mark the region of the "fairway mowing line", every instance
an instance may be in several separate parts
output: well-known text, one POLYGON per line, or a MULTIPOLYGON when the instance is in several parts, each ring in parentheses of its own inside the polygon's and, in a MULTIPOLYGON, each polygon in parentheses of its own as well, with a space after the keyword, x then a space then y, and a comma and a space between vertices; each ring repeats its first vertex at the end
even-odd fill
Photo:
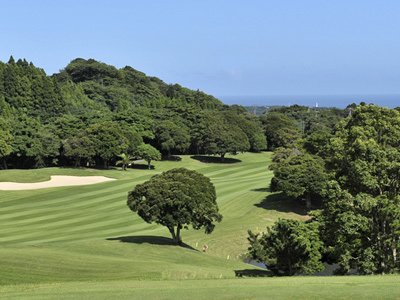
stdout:
POLYGON ((20 211, 13 213, 8 212, 4 217, 3 220, 9 220, 24 217, 25 221, 28 219, 36 219, 34 218, 29 218, 29 216, 34 215, 41 215, 36 218, 42 218, 44 214, 48 214, 52 217, 56 217, 62 215, 67 212, 71 212, 75 213, 74 211, 79 209, 83 210, 87 208, 91 210, 93 209, 94 205, 100 205, 104 202, 109 202, 113 199, 112 203, 122 203, 123 195, 125 195, 125 191, 124 193, 110 195, 97 198, 93 198, 90 200, 83 200, 83 201, 79 198, 75 199, 76 203, 69 203, 64 205, 60 205, 54 206, 52 204, 50 208, 49 205, 43 204, 44 209, 38 208, 34 210, 20 211))
POLYGON ((10 221, 8 225, 12 228, 7 229, 5 233, 10 233, 14 234, 19 231, 24 230, 15 228, 17 226, 22 226, 25 228, 35 228, 35 230, 48 228, 57 226, 62 225, 64 226, 82 222, 86 223, 91 222, 95 222, 98 220, 102 222, 108 217, 112 214, 113 219, 120 216, 122 214, 128 214, 128 209, 113 211, 116 213, 110 214, 109 211, 99 214, 97 210, 88 210, 82 211, 78 214, 73 211, 66 212, 57 214, 57 215, 52 214, 44 216, 28 219, 21 220, 20 222, 11 222, 10 221))
POLYGON ((220 196, 226 193, 232 192, 232 193, 236 191, 241 189, 244 193, 250 192, 254 189, 258 187, 258 186, 265 187, 268 185, 268 182, 264 180, 264 178, 260 179, 259 177, 257 181, 253 179, 244 179, 236 181, 229 181, 223 184, 217 184, 216 187, 217 196, 220 196))
MULTIPOLYGON (((55 237, 39 238, 36 238, 33 240, 12 241, 14 242, 11 244, 30 245, 36 245, 50 243, 57 243, 61 242, 63 243, 68 241, 71 242, 94 240, 102 239, 103 240, 117 236, 132 236, 134 233, 138 235, 142 235, 142 231, 132 231, 133 228, 125 227, 123 231, 121 228, 115 228, 99 231, 101 232, 95 231, 96 232, 91 231, 84 234, 71 234, 59 235, 60 230, 57 231, 58 235, 55 237)), ((142 224, 143 228, 146 229, 146 225, 150 225, 146 223, 142 224)))
MULTIPOLYGON (((42 229, 46 229, 46 233, 56 229, 61 231, 66 229, 71 230, 70 227, 77 227, 78 225, 91 224, 97 224, 99 223, 104 224, 106 218, 106 223, 112 220, 116 220, 121 221, 120 214, 113 214, 113 218, 107 220, 107 214, 102 215, 96 214, 92 214, 88 211, 81 214, 79 218, 72 214, 71 215, 67 214, 55 218, 43 219, 42 223, 36 222, 25 222, 29 224, 22 225, 25 228, 15 229, 9 229, 5 232, 14 235, 23 230, 25 233, 27 228, 34 228, 36 232, 42 229)), ((20 226, 20 224, 11 224, 15 226, 20 226)), ((125 214, 126 212, 122 212, 125 214)))
POLYGON ((247 177, 243 178, 225 179, 213 182, 214 183, 216 187, 223 188, 227 187, 228 186, 233 186, 237 183, 254 182, 252 183, 263 182, 269 182, 267 181, 266 181, 264 176, 260 176, 256 175, 258 176, 247 177))
POLYGON ((116 194, 115 189, 112 191, 106 189, 102 190, 98 190, 94 195, 91 193, 76 194, 74 195, 63 197, 45 199, 32 204, 29 198, 26 202, 31 203, 31 205, 25 203, 17 203, 1 211, 1 213, 5 212, 10 213, 14 210, 19 211, 25 211, 28 209, 45 209, 51 207, 58 208, 69 207, 67 208, 83 206, 90 203, 94 203, 100 200, 107 198, 111 199, 110 195, 113 197, 111 198, 123 197, 127 198, 128 194, 128 191, 124 189, 116 194), (107 196, 93 197, 100 194, 110 194, 107 196))
MULTIPOLYGON (((85 197, 96 196, 96 195, 108 192, 114 192, 117 190, 128 188, 129 185, 131 189, 127 189, 126 192, 133 189, 136 183, 129 182, 129 183, 120 184, 106 188, 101 188, 97 185, 94 191, 92 185, 86 186, 79 186, 78 189, 75 187, 64 187, 62 191, 64 193, 70 193, 72 188, 73 194, 68 196, 59 196, 60 191, 54 192, 54 189, 45 194, 38 195, 26 196, 22 198, 17 198, 9 201, 19 201, 19 203, 12 205, 20 205, 26 208, 34 208, 37 204, 40 205, 44 201, 51 201, 54 203, 62 202, 76 199, 78 194, 80 198, 85 197), (42 200, 43 198, 47 198, 52 197, 51 199, 47 200, 42 200), (86 189, 90 189, 90 191, 85 191, 86 189), (37 200, 34 202, 31 200, 33 199, 37 200), (23 200, 25 202, 21 202, 23 200), (51 195, 54 194, 54 196, 51 195)), ((48 203, 44 204, 48 206, 48 203)), ((15 192, 18 193, 18 191, 15 192)))
POLYGON ((225 169, 227 168, 222 167, 222 169, 220 170, 209 172, 205 172, 204 175, 206 175, 208 177, 219 177, 218 175, 225 173, 226 173, 230 174, 235 172, 237 170, 242 169, 247 167, 245 166, 237 166, 233 167, 233 166, 229 168, 229 170, 225 169))
POLYGON ((273 172, 266 169, 260 169, 258 166, 257 170, 253 169, 248 170, 240 172, 234 174, 228 173, 224 176, 218 177, 210 177, 211 181, 215 182, 238 179, 246 179, 255 178, 263 176, 267 176, 268 172, 273 172))
MULTIPOLYGON (((6 234, 13 234, 10 236, 0 238, 0 241, 12 243, 21 243, 17 241, 27 242, 27 237, 30 241, 27 243, 32 244, 37 243, 38 238, 42 238, 53 234, 59 236, 62 232, 68 231, 68 233, 75 232, 79 232, 84 227, 84 232, 91 228, 98 229, 105 226, 109 228, 110 225, 113 225, 113 231, 118 230, 122 230, 122 228, 127 228, 127 224, 130 228, 145 227, 150 225, 144 222, 137 216, 133 215, 128 217, 128 212, 124 212, 122 213, 127 215, 122 220, 118 215, 114 214, 114 218, 104 223, 104 220, 107 219, 107 214, 93 219, 88 218, 89 213, 85 213, 84 217, 78 219, 73 217, 66 220, 62 220, 58 222, 46 222, 45 224, 32 226, 32 225, 14 230, 8 230, 6 234), (34 232, 26 229, 28 228, 34 228, 34 232), (19 232, 23 232, 20 234, 15 234, 19 232), (82 227, 80 224, 86 225, 82 227), (71 229, 76 228, 78 229, 71 229)), ((92 236, 97 234, 97 230, 91 230, 87 234, 92 236)), ((69 235, 62 235, 61 239, 69 235)), ((55 238, 47 238, 46 240, 52 240, 55 238)), ((79 236, 75 239, 80 239, 79 236)))
POLYGON ((228 174, 228 176, 233 175, 231 176, 236 176, 236 174, 247 173, 255 172, 254 171, 254 169, 263 169, 268 170, 268 164, 262 165, 259 163, 250 163, 243 165, 232 168, 224 168, 220 170, 209 172, 205 172, 204 174, 209 177, 213 177, 217 178, 227 176, 224 174, 228 174), (243 170, 244 171, 239 171, 239 170, 243 170))

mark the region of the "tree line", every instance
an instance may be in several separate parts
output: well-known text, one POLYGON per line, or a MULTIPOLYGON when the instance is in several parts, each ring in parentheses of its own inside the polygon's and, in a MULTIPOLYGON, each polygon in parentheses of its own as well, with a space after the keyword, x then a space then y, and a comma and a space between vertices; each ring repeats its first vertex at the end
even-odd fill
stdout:
POLYGON ((202 154, 219 155, 222 161, 227 153, 234 154, 243 151, 261 151, 266 149, 267 145, 262 122, 258 118, 248 113, 244 107, 225 105, 213 96, 182 87, 178 84, 167 84, 155 77, 150 77, 128 66, 120 69, 92 59, 87 60, 78 58, 70 62, 63 70, 48 77, 44 71, 23 59, 14 60, 12 55, 7 63, 0 62, 0 156, 2 168, 36 168, 54 166, 85 166, 108 167, 118 162, 125 167, 128 160, 133 158, 144 159, 149 162, 160 159, 161 155, 168 157, 174 154, 202 154))
POLYGON ((304 221, 280 219, 264 233, 254 233, 249 230, 250 255, 257 260, 266 262, 271 270, 278 274, 292 275, 297 274, 312 274, 323 269, 323 262, 333 263, 337 264, 336 274, 347 274, 354 272, 361 274, 380 274, 397 273, 400 268, 399 252, 400 248, 400 116, 398 109, 383 108, 376 105, 362 103, 357 107, 351 107, 353 112, 338 122, 330 131, 328 126, 320 124, 301 137, 296 136, 286 129, 287 139, 278 138, 270 167, 275 174, 271 182, 271 191, 281 191, 288 196, 304 200, 309 210, 310 220, 304 221))

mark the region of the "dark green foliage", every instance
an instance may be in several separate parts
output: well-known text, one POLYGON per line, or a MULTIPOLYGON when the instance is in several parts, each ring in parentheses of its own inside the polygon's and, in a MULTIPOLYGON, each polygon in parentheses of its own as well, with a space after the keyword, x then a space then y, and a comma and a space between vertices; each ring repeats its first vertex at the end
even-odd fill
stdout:
POLYGON ((129 147, 129 141, 123 134, 123 132, 117 124, 112 122, 106 121, 106 122, 94 124, 90 125, 86 130, 87 135, 94 145, 95 153, 94 157, 96 161, 101 161, 104 163, 104 167, 107 168, 110 161, 115 158, 120 154, 125 152, 129 147))
POLYGON ((332 136, 333 138, 332 134, 325 130, 316 130, 310 134, 304 139, 303 146, 306 151, 311 154, 317 155, 325 159, 328 154, 327 150, 327 146, 329 143, 332 136))
MULTIPOLYGON (((0 71, 0 97, 4 97, 5 100, 11 108, 24 109, 27 114, 31 116, 39 116, 42 118, 47 118, 53 116, 55 111, 62 112, 65 106, 65 102, 63 100, 57 83, 52 78, 47 76, 43 70, 35 67, 32 63, 28 64, 26 60, 20 60, 16 63, 10 57, 9 64, 1 64, 0 71)), ((2 116, 9 117, 9 112, 2 112, 2 116)), ((2 108, 5 106, 2 103, 2 108)))
POLYGON ((352 117, 340 124, 328 147, 329 155, 327 160, 334 179, 329 185, 324 198, 324 208, 319 216, 321 222, 324 226, 326 244, 330 247, 331 255, 340 265, 339 273, 347 273, 352 267, 365 274, 378 273, 383 274, 397 272, 400 268, 398 253, 400 249, 400 200, 399 196, 400 188, 400 113, 396 110, 370 105, 365 105, 355 108, 352 117))
POLYGON ((133 212, 137 212, 142 219, 148 223, 156 223, 167 227, 169 230, 175 243, 181 244, 180 229, 186 228, 190 225, 197 230, 203 228, 207 234, 211 233, 214 229, 214 222, 221 222, 222 216, 218 211, 215 188, 208 178, 200 173, 183 168, 176 168, 154 176, 149 180, 142 184, 138 184, 133 191, 129 192, 127 205, 133 212))
POLYGON ((183 128, 178 126, 171 121, 164 121, 156 127, 156 138, 162 150, 166 150, 168 154, 169 159, 172 151, 177 151, 183 153, 189 148, 190 144, 190 137, 187 131, 183 128))
POLYGON ((306 201, 307 208, 311 208, 312 200, 320 195, 327 181, 327 176, 325 172, 323 160, 319 157, 308 154, 299 154, 290 156, 286 159, 279 160, 275 157, 275 161, 271 166, 274 172, 274 177, 271 186, 274 190, 285 192, 288 196, 299 197, 304 196, 306 201))
POLYGON ((10 123, 1 117, 0 118, 0 159, 2 162, 2 168, 7 169, 7 163, 6 163, 8 156, 12 153, 13 147, 12 149, 13 136, 11 135, 10 128, 11 127, 10 123))
POLYGON ((250 148, 250 144, 248 138, 241 128, 234 124, 230 123, 224 118, 219 114, 211 114, 206 117, 205 124, 205 128, 201 137, 201 144, 203 149, 206 154, 212 154, 221 156, 221 161, 223 162, 225 154, 229 153, 234 154, 241 152, 248 151, 250 148))
POLYGON ((74 165, 76 167, 80 166, 83 158, 86 162, 90 160, 95 154, 95 146, 92 140, 86 135, 85 131, 82 131, 73 136, 71 136, 67 139, 63 141, 63 150, 64 148, 63 156, 73 159, 74 165))
POLYGON ((136 149, 134 155, 137 159, 141 159, 145 160, 148 164, 148 169, 151 169, 151 161, 155 160, 156 161, 161 160, 161 154, 157 149, 152 146, 148 144, 140 144, 136 149))
MULTIPOLYGON (((87 97, 97 105, 105 105, 112 111, 123 111, 139 105, 154 108, 162 108, 174 103, 195 105, 203 109, 214 109, 223 105, 220 101, 211 96, 199 91, 194 91, 184 88, 177 84, 173 85, 167 85, 161 80, 155 77, 149 77, 145 74, 128 66, 119 70, 112 66, 97 61, 93 59, 87 60, 80 58, 74 60, 63 70, 54 77, 63 85, 68 85, 71 81, 75 84, 79 84, 87 97)), ((66 101, 75 104, 74 97, 66 101)), ((70 90, 75 87, 69 87, 70 90)))
POLYGON ((124 153, 121 154, 117 156, 121 159, 116 162, 116 165, 122 165, 123 172, 124 171, 126 171, 129 164, 132 163, 133 158, 132 157, 127 155, 124 153))
POLYGON ((36 157, 36 167, 48 167, 56 165, 58 161, 59 151, 61 145, 59 137, 54 133, 56 128, 49 126, 45 126, 40 129, 37 134, 37 139, 41 146, 39 152, 36 157))
POLYGON ((290 118, 283 114, 279 113, 269 113, 266 115, 261 117, 260 119, 263 123, 265 128, 265 134, 267 139, 268 149, 274 149, 278 147, 289 147, 300 137, 300 133, 297 129, 294 122, 290 118))
POLYGON ((222 115, 226 121, 230 124, 235 125, 241 129, 246 135, 249 141, 250 145, 250 150, 258 152, 267 149, 267 141, 265 136, 262 130, 262 126, 258 119, 254 117, 246 112, 240 109, 236 106, 227 111, 224 111, 222 115))
POLYGON ((38 133, 41 127, 41 124, 39 118, 33 118, 28 116, 22 112, 20 112, 20 115, 11 119, 10 121, 11 125, 11 133, 13 136, 12 146, 13 150, 9 157, 8 162, 15 168, 38 167, 37 162, 41 160, 39 157, 42 150, 42 146, 38 137, 38 133))
POLYGON ((308 223, 293 219, 279 219, 271 228, 267 226, 267 232, 262 234, 259 238, 259 234, 255 234, 250 231, 248 239, 250 243, 249 252, 250 256, 260 262, 266 263, 269 269, 277 275, 282 275, 291 276, 297 274, 301 274, 310 275, 316 272, 322 271, 324 267, 321 261, 323 248, 323 243, 320 241, 318 227, 318 223, 314 222, 308 223))
POLYGON ((326 107, 318 108, 317 107, 313 108, 297 105, 293 105, 288 107, 286 106, 274 107, 269 110, 267 114, 274 113, 279 113, 284 115, 294 121, 296 125, 298 130, 303 134, 307 135, 317 130, 324 130, 329 132, 333 131, 334 127, 339 121, 348 116, 350 111, 349 109, 327 108, 326 107))

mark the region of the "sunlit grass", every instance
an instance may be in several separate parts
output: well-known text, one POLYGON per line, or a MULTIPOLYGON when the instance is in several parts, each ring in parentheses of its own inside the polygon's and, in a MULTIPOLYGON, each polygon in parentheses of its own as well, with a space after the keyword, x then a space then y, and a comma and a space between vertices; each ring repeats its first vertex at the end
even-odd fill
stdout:
POLYGON ((0 172, 0 181, 31 182, 48 180, 51 175, 75 175, 80 176, 101 175, 119 179, 114 181, 85 186, 66 187, 19 191, 0 191, 0 286, 0 298, 17 298, 42 299, 50 298, 89 299, 131 298, 133 291, 135 298, 158 298, 162 299, 193 298, 200 299, 209 298, 265 298, 267 294, 274 298, 294 298, 301 298, 308 286, 309 298, 330 298, 339 289, 341 298, 351 298, 353 287, 363 295, 367 295, 368 286, 363 282, 369 282, 375 287, 390 298, 399 280, 398 276, 382 277, 283 278, 249 279, 235 278, 237 272, 251 276, 268 276, 268 272, 243 263, 242 259, 247 251, 247 230, 262 231, 280 217, 306 218, 304 207, 284 199, 278 194, 271 194, 268 189, 272 173, 268 168, 270 153, 245 153, 228 157, 228 162, 223 164, 213 158, 183 156, 181 161, 162 161, 153 163, 155 169, 147 170, 145 162, 125 172, 120 169, 107 170, 52 168, 36 170, 9 170, 0 172), (153 175, 175 167, 184 167, 197 170, 210 177, 217 189, 217 199, 223 218, 211 235, 205 235, 203 231, 190 230, 181 232, 185 248, 172 245, 168 230, 162 226, 146 223, 128 209, 126 204, 127 192, 153 175), (209 246, 206 253, 201 252, 204 244, 209 246), (377 278, 377 285, 369 278, 377 278))

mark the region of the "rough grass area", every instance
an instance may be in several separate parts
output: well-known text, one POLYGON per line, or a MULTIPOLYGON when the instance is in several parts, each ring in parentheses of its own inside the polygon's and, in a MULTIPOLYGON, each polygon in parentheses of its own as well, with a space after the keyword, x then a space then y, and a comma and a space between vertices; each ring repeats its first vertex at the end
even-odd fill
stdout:
POLYGON ((102 175, 119 180, 85 186, 51 188, 26 191, 0 191, 0 299, 44 299, 48 298, 65 299, 155 298, 159 299, 274 298, 338 298, 354 298, 352 295, 391 298, 398 287, 400 277, 394 276, 378 277, 345 277, 269 278, 269 272, 243 263, 242 259, 248 249, 247 230, 262 231, 280 217, 307 218, 303 206, 284 199, 278 194, 271 194, 268 189, 272 173, 268 168, 270 153, 229 155, 223 164, 210 157, 198 157, 182 156, 182 160, 154 162, 152 170, 147 170, 145 161, 125 172, 120 169, 104 170, 53 168, 37 170, 9 170, 0 172, 0 181, 31 182, 48 180, 51 175, 102 175), (210 178, 216 187, 219 207, 224 219, 210 236, 192 229, 182 232, 184 247, 172 245, 168 230, 161 226, 145 223, 126 206, 127 194, 136 185, 156 174, 175 167, 185 167, 198 170, 210 178), (204 244, 209 246, 206 253, 201 252, 204 244), (245 277, 236 278, 237 273, 245 277))

